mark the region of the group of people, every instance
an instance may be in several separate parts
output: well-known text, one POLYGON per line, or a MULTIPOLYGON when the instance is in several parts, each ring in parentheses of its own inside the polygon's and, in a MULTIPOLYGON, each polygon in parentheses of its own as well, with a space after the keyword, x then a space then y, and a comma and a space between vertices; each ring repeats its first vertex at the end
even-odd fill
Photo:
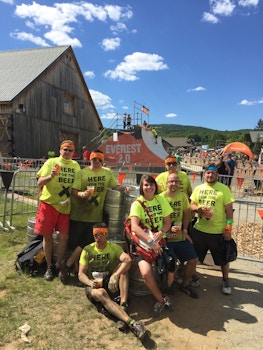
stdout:
POLYGON ((148 332, 142 323, 131 318, 127 311, 128 287, 129 283, 128 273, 133 258, 138 267, 146 285, 156 300, 152 312, 152 317, 158 317, 163 309, 174 310, 168 294, 173 292, 175 273, 175 261, 180 260, 182 271, 182 280, 179 289, 191 297, 198 298, 198 294, 192 286, 199 284, 196 268, 198 261, 203 262, 209 249, 216 265, 221 266, 223 280, 221 290, 223 294, 231 294, 228 276, 229 264, 224 261, 224 257, 220 244, 220 239, 230 240, 233 221, 233 206, 234 199, 228 186, 218 182, 218 169, 215 164, 210 164, 204 174, 205 183, 198 186, 193 191, 187 174, 177 169, 178 162, 175 156, 169 155, 165 160, 165 171, 154 178, 149 175, 143 175, 140 181, 138 198, 132 203, 129 216, 132 230, 146 248, 153 250, 158 256, 167 248, 172 259, 167 275, 167 293, 162 290, 156 280, 151 264, 138 253, 134 258, 119 246, 107 240, 109 232, 107 226, 103 221, 103 209, 107 188, 128 192, 129 188, 118 184, 111 170, 103 166, 104 156, 100 150, 93 150, 90 155, 90 165, 82 169, 72 158, 75 146, 71 140, 61 142, 59 157, 47 160, 38 173, 38 184, 41 191, 40 202, 36 218, 35 232, 43 236, 44 249, 47 263, 47 270, 43 278, 51 282, 56 274, 65 282, 73 265, 75 267, 76 277, 86 288, 87 298, 97 306, 101 305, 105 312, 116 317, 118 326, 121 330, 129 328, 141 341, 148 332), (58 249, 55 265, 52 265, 52 234, 54 230, 60 231, 58 249), (120 290, 119 302, 114 301, 113 297, 120 290), (147 232, 141 228, 140 222, 148 228, 147 232), (67 248, 72 253, 65 259, 67 248), (99 273, 103 284, 95 278, 99 273))

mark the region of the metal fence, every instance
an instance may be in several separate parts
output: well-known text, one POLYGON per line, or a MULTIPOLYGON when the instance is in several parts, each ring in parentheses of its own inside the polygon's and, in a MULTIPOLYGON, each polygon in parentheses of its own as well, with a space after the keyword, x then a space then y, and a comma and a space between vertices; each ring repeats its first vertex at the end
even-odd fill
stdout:
MULTIPOLYGON (((232 180, 231 188, 236 200, 234 204, 234 218, 233 235, 236 240, 238 247, 239 257, 263 261, 263 209, 262 192, 256 186, 256 178, 246 177, 234 176, 232 180)), ((38 161, 28 165, 26 163, 20 164, 12 164, 9 169, 1 169, 0 186, 1 186, 0 197, 1 203, 0 220, 0 224, 5 231, 14 229, 13 224, 13 220, 14 216, 19 215, 32 214, 34 216, 37 210, 39 189, 37 185, 36 174, 42 163, 38 161)), ((150 175, 157 176, 156 169, 146 169, 149 171, 143 171, 138 168, 127 168, 124 167, 112 169, 119 183, 130 185, 138 185, 142 174, 149 173, 150 175)), ((202 173, 199 168, 194 169, 186 169, 193 188, 203 182, 202 173)))

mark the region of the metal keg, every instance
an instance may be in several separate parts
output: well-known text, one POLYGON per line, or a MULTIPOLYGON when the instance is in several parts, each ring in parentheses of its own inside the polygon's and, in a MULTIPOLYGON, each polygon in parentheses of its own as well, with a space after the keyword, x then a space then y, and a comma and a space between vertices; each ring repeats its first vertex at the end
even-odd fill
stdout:
POLYGON ((124 192, 116 191, 117 190, 108 189, 105 198, 103 213, 104 220, 108 227, 109 231, 109 240, 111 236, 117 236, 119 240, 120 238, 121 240, 123 230, 124 212, 124 199, 125 195, 124 192))
MULTIPOLYGON (((32 217, 28 219, 27 234, 27 241, 29 242, 35 239, 35 238, 39 235, 34 232, 35 222, 36 224, 36 218, 34 217, 32 217)), ((54 231, 52 235, 52 259, 55 261, 57 257, 57 253, 59 241, 59 233, 58 231, 54 231)))
MULTIPOLYGON (((149 290, 144 281, 142 277, 139 269, 138 264, 133 261, 131 267, 129 271, 129 292, 131 295, 138 296, 145 296, 151 294, 150 290, 149 290)), ((154 261, 152 264, 152 270, 158 284, 159 284, 159 279, 158 270, 156 265, 154 261)))

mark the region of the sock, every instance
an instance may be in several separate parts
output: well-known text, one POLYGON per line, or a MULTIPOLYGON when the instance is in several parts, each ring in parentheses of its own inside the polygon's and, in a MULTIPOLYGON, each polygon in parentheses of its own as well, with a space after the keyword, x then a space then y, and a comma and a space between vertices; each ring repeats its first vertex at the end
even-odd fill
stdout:
POLYGON ((135 322, 135 320, 134 319, 130 319, 128 322, 128 326, 130 326, 134 324, 135 322))

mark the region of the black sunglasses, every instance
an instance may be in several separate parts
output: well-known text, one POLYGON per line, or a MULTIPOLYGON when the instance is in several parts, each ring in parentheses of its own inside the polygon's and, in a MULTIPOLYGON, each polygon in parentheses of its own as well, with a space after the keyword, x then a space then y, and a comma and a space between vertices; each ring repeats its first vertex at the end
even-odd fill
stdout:
POLYGON ((63 151, 72 152, 73 152, 73 150, 65 148, 62 148, 63 151))
POLYGON ((178 164, 175 162, 167 162, 169 163, 165 163, 169 166, 173 165, 174 166, 178 164))

